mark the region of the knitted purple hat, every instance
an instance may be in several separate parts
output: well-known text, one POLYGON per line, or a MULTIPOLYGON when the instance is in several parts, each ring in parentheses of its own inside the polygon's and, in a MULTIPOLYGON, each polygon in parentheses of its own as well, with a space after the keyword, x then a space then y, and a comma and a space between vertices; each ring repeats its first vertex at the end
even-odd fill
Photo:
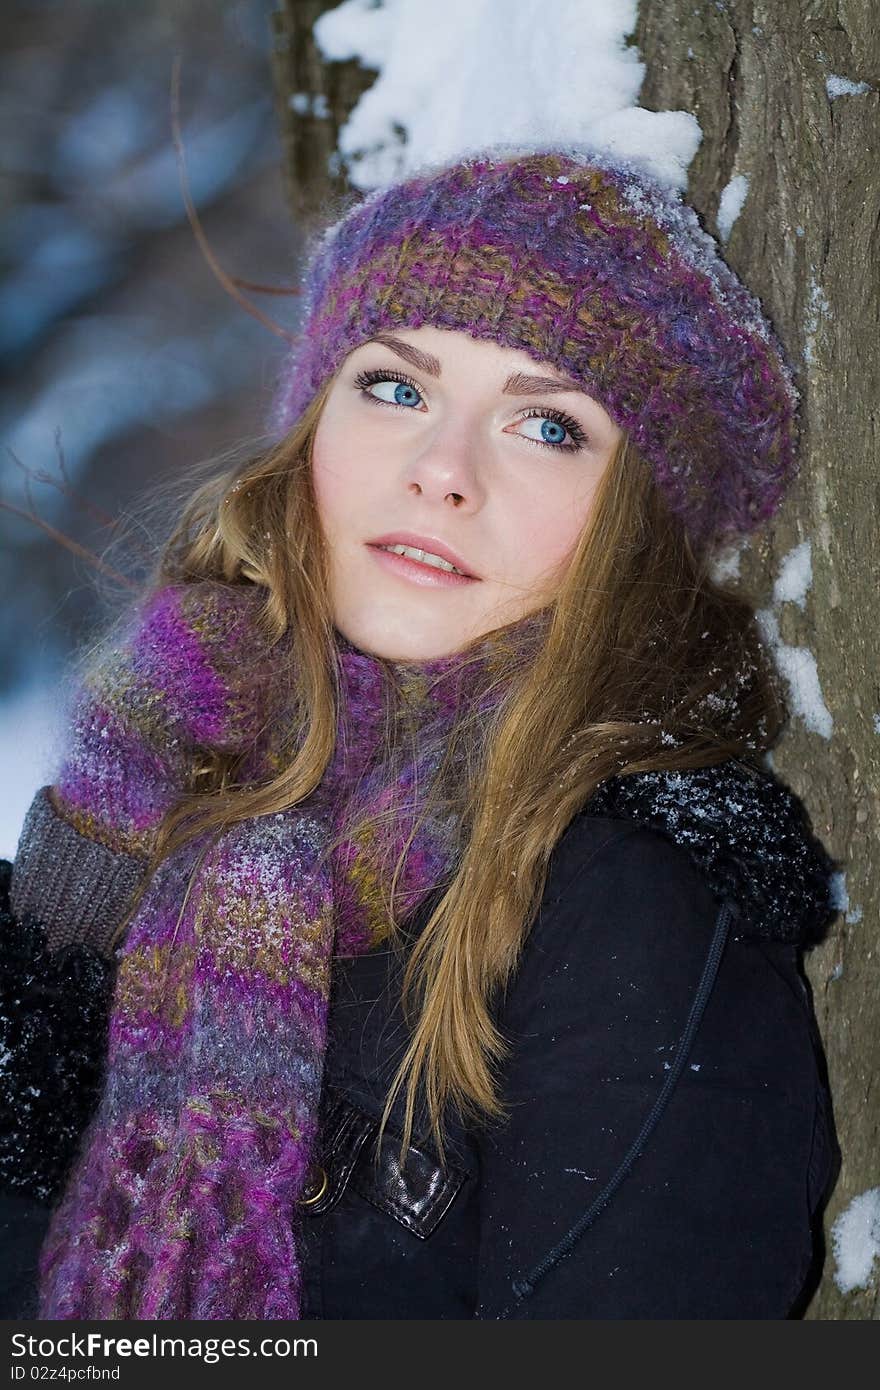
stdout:
POLYGON ((270 426, 275 437, 283 436, 348 353, 381 330, 426 324, 455 329, 525 352, 576 379, 629 435, 653 468, 655 478, 698 549, 751 532, 773 514, 796 471, 796 413, 799 396, 790 367, 757 298, 741 284, 682 197, 634 163, 604 151, 557 151, 500 156, 487 153, 417 175, 369 194, 318 237, 305 268, 303 333, 281 373, 270 426))

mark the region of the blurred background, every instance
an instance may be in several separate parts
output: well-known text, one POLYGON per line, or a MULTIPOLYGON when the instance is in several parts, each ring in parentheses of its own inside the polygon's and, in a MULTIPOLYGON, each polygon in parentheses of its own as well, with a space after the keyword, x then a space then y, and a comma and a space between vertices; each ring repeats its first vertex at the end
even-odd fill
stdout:
MULTIPOLYGON (((190 464, 260 437, 285 343, 237 304, 213 276, 187 218, 172 135, 171 82, 174 59, 180 60, 180 123, 192 196, 211 248, 228 274, 275 287, 293 284, 299 242, 286 200, 271 73, 271 0, 78 0, 6 0, 0 19, 0 138, 3 198, 0 208, 0 585, 9 598, 0 608, 0 856, 11 858, 32 792, 52 771, 61 714, 57 695, 68 655, 101 625, 108 589, 122 594, 118 585, 44 529, 49 526, 101 556, 117 532, 105 520, 115 518, 146 555, 155 551, 162 530, 144 522, 142 498, 190 464)), ((297 298, 251 295, 274 320, 293 329, 297 298)), ((124 569, 127 551, 107 558, 124 569)))

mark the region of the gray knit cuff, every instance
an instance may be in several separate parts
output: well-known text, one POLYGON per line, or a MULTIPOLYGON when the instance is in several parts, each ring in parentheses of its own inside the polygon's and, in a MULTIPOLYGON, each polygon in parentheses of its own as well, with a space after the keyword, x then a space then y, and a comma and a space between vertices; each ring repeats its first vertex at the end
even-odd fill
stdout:
POLYGON ((31 913, 46 930, 48 949, 53 953, 74 942, 86 944, 108 958, 113 952, 109 941, 123 919, 146 869, 146 859, 116 852, 78 832, 55 811, 45 785, 37 792, 25 818, 12 870, 10 889, 10 908, 19 921, 25 913, 31 913))

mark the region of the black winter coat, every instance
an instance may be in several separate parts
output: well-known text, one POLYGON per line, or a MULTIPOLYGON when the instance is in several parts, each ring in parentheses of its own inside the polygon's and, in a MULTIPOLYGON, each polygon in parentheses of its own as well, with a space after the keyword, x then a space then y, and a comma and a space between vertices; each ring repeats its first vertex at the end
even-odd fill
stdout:
MULTIPOLYGON (((831 876, 836 866, 813 836, 800 803, 778 779, 732 760, 710 769, 612 779, 574 820, 554 851, 542 904, 511 987, 495 1016, 512 1047, 500 1090, 510 1118, 501 1125, 445 1124, 447 1163, 441 1166, 423 1115, 402 1171, 397 1162, 402 1096, 374 1165, 377 1123, 408 1034, 399 1004, 403 958, 387 948, 334 962, 320 1150, 301 1206, 306 1319, 788 1318, 800 1315, 817 1284, 823 1260, 821 1216, 840 1167, 827 1072, 801 956, 822 937, 833 915, 831 876)), ((29 1080, 24 1066, 15 1075, 21 1098, 0 1133, 0 1178, 6 1185, 5 1317, 33 1316, 36 1258, 49 1210, 97 1093, 101 1061, 94 1045, 70 1050, 86 1087, 59 1073, 51 1121, 31 1113, 30 1138, 15 1128, 29 1080), (87 1095, 73 1114, 70 1093, 87 1095)), ((31 1000, 58 999, 64 971, 77 970, 78 1001, 64 1023, 57 1012, 36 1053, 107 999, 111 978, 82 957, 43 963, 26 971, 31 1000)), ((6 1037, 21 1048, 22 1028, 12 1020, 13 972, 36 954, 39 927, 6 916, 6 940, 19 942, 19 966, 7 966, 6 1037)), ((406 928, 414 939, 437 899, 431 897, 406 928)))

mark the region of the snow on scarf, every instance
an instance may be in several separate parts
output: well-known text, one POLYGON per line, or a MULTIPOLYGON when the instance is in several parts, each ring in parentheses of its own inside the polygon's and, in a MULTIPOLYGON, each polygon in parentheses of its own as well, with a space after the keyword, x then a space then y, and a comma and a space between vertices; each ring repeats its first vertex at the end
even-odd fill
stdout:
MULTIPOLYGON (((40 1319, 297 1319, 301 1294, 297 1206, 317 1136, 332 957, 367 950, 384 930, 376 875, 396 860, 459 709, 476 704, 488 713, 505 686, 494 678, 493 654, 514 642, 525 653, 543 629, 537 614, 481 641, 477 659, 463 667, 451 656, 418 663, 380 662, 336 634, 340 693, 337 750, 319 788, 296 807, 198 837, 161 863, 118 947, 104 1090, 40 1252, 40 1319), (362 836, 321 855, 352 805, 389 814, 362 836), (414 739, 395 737, 397 714, 387 723, 386 694, 390 689, 414 739)), ((284 702, 276 703, 278 662, 254 621, 263 590, 202 582, 164 587, 151 595, 83 684, 72 710, 71 737, 52 793, 59 812, 82 833, 123 854, 144 856, 163 814, 177 800, 202 752, 219 749, 240 755, 238 780, 271 776, 291 752, 284 702)), ((430 819, 411 843, 401 884, 402 921, 450 869, 460 823, 450 816, 430 819)))

